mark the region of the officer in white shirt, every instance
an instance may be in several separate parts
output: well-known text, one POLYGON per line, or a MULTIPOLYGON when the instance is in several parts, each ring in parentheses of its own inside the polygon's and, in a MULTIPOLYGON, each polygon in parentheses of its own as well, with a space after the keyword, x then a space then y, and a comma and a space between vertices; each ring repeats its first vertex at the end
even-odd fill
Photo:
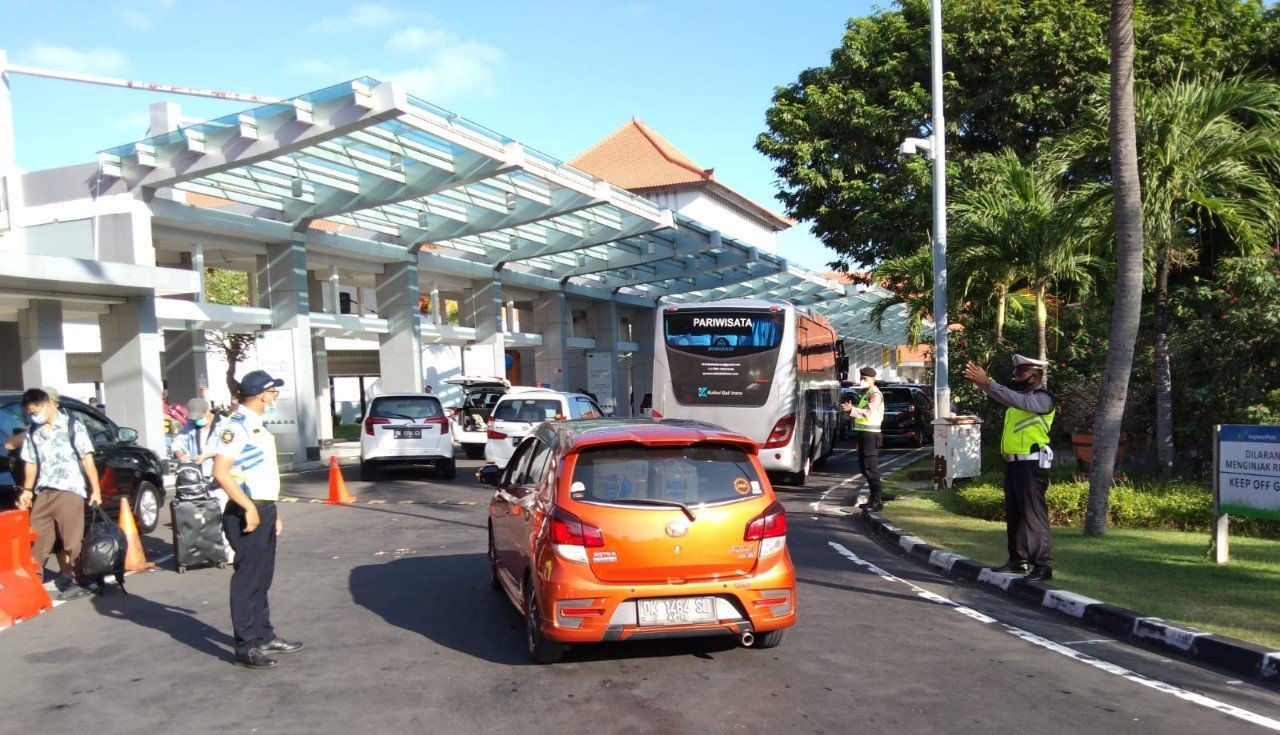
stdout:
POLYGON ((223 529, 236 555, 230 587, 230 603, 236 650, 235 661, 237 665, 255 669, 273 668, 278 663, 267 654, 295 652, 303 648, 303 643, 288 641, 276 635, 270 621, 268 595, 274 572, 277 538, 283 528, 275 506, 281 489, 274 438, 264 425, 262 417, 273 412, 284 382, 259 369, 245 375, 240 381, 240 405, 220 433, 213 471, 214 479, 230 498, 223 519, 223 529))

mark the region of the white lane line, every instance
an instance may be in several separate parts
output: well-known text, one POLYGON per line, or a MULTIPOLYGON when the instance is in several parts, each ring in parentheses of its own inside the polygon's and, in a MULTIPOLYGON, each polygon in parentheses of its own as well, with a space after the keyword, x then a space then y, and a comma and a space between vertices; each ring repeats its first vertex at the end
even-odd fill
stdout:
MULTIPOLYGON (((823 492, 818 499, 809 504, 811 509, 815 512, 846 516, 851 514, 836 507, 824 507, 829 496, 833 493, 863 479, 860 474, 854 474, 823 492)), ((900 455, 896 455, 886 460, 881 467, 882 472, 895 470, 910 463, 923 456, 923 450, 915 450, 900 455)), ((864 494, 860 490, 859 495, 864 494)))
MULTIPOLYGON (((1062 655, 1100 670, 1123 678, 1129 681, 1276 732, 1280 732, 1280 721, 1137 673, 1120 666, 1080 652, 1068 647, 958 604, 893 575, 865 560, 837 542, 829 541, 829 546, 843 556, 886 580, 900 582, 914 590, 920 597, 951 608, 984 624, 997 623, 1008 633, 1031 644, 1062 655)), ((1112 642, 1104 639, 1071 642, 1075 645, 1112 642)))

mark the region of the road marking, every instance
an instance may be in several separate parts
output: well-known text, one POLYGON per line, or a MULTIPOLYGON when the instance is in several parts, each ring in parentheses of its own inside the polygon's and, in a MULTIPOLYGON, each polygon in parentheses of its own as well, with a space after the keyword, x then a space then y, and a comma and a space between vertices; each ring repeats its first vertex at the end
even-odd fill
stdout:
POLYGON ((911 582, 897 577, 868 561, 862 559, 853 552, 837 542, 829 541, 829 546, 843 556, 886 580, 900 582, 913 590, 922 598, 953 609, 984 624, 997 624, 1007 632, 1023 641, 1056 653, 1132 682, 1273 731, 1280 732, 1280 721, 1265 716, 1137 673, 1120 666, 1072 649, 1067 646, 1072 645, 1112 642, 1104 639, 1074 642, 1068 645, 1060 644, 1026 630, 1001 621, 923 589, 911 582))
MULTIPOLYGON (((852 514, 837 507, 824 507, 829 496, 834 492, 842 489, 858 481, 865 481, 861 474, 854 474, 837 484, 829 488, 816 500, 810 504, 810 508, 815 512, 846 516, 852 514)), ((881 467, 882 472, 895 470, 902 466, 909 464, 924 456, 924 450, 915 450, 902 454, 893 456, 886 460, 881 467)), ((860 489, 858 495, 864 494, 860 489)))

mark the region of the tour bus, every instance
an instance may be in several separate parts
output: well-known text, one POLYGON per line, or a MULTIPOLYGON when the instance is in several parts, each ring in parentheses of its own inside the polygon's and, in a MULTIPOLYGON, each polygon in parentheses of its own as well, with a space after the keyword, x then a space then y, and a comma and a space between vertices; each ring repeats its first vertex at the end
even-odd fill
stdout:
POLYGON ((703 420, 747 435, 760 445, 760 461, 782 484, 803 485, 812 468, 820 467, 832 450, 838 431, 840 385, 837 369, 837 335, 822 315, 777 299, 732 299, 713 302, 659 307, 654 356, 652 417, 703 420))

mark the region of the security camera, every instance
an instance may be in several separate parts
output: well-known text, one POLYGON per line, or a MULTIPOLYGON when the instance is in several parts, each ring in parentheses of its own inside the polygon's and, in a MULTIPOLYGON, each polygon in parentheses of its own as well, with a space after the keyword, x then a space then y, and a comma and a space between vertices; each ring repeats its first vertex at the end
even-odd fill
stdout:
POLYGON ((906 157, 914 155, 922 151, 928 154, 931 159, 933 156, 933 148, 932 137, 928 138, 913 138, 906 138, 899 148, 899 155, 906 157))

